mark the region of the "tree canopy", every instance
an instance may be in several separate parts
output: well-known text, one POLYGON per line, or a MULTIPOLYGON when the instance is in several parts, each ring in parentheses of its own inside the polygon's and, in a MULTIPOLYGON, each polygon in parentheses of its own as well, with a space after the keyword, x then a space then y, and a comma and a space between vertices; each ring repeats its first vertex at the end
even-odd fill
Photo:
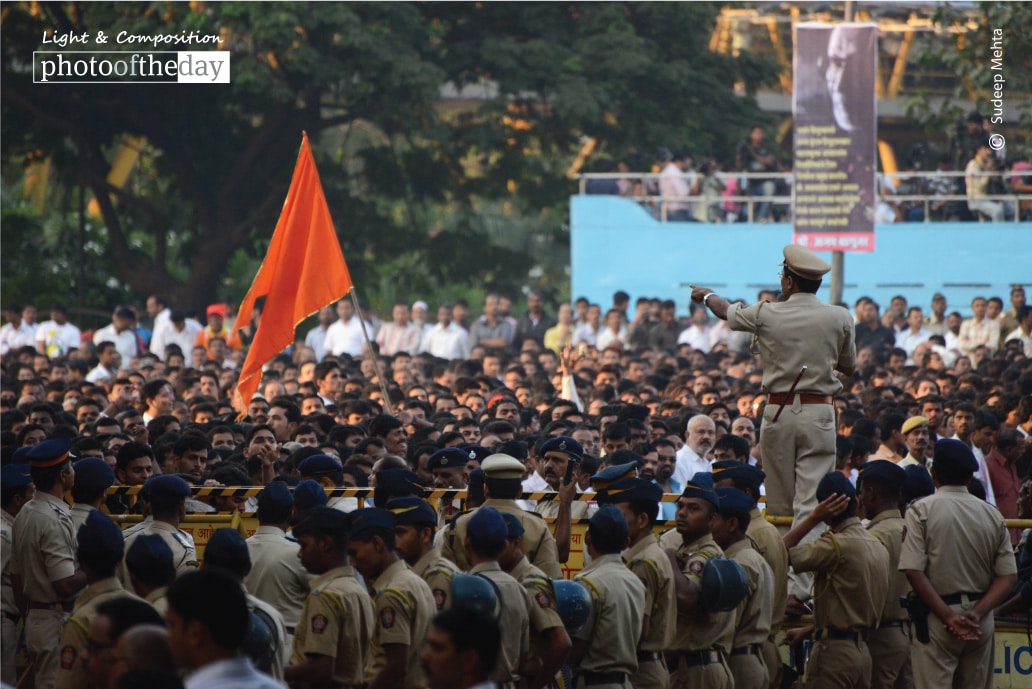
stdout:
MULTIPOLYGON (((706 46, 720 5, 707 3, 244 3, 15 3, 3 7, 0 135, 4 145, 6 187, 10 190, 27 160, 50 160, 49 213, 58 212, 72 229, 78 187, 86 189, 101 213, 88 223, 91 268, 112 272, 125 289, 140 296, 157 291, 186 308, 198 308, 215 296, 240 297, 264 251, 284 198, 303 130, 309 132, 339 236, 356 285, 429 290, 446 285, 521 286, 535 264, 547 276, 562 268, 553 260, 564 239, 569 165, 589 137, 597 151, 615 158, 664 146, 727 155, 758 113, 749 92, 775 76, 774 66, 747 56, 732 58, 711 53, 706 46), (149 34, 188 31, 220 35, 232 57, 232 84, 33 84, 29 62, 45 31, 149 34), (107 181, 114 157, 127 140, 145 142, 129 181, 120 187, 107 181), (249 275, 230 285, 233 269, 249 275)), ((9 236, 5 228, 5 279, 32 239, 32 231, 9 236)), ((6 199, 4 214, 26 222, 25 212, 6 199)))

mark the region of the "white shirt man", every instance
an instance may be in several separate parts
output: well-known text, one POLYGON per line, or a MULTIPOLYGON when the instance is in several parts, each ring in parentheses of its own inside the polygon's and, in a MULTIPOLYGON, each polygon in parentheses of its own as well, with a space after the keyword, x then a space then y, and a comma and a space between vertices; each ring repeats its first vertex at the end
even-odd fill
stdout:
POLYGON ((326 352, 325 347, 326 335, 329 328, 334 320, 334 312, 332 307, 325 307, 319 311, 319 324, 315 327, 309 330, 305 338, 305 345, 313 350, 316 358, 316 362, 320 362, 324 359, 326 352))
POLYGON ((10 351, 16 350, 25 346, 35 346, 36 342, 36 328, 24 322, 19 316, 17 325, 10 321, 0 328, 0 355, 5 355, 10 351))
MULTIPOLYGON (((67 321, 62 313, 59 317, 62 323, 53 318, 40 324, 36 331, 36 340, 38 348, 41 352, 52 358, 58 356, 67 355, 71 349, 81 348, 81 330, 67 321)), ((51 315, 58 315, 55 310, 51 315)))
POLYGON ((446 304, 438 309, 438 322, 425 333, 418 351, 427 352, 436 357, 447 360, 468 359, 470 355, 469 335, 466 331, 451 320, 452 310, 446 304))
MULTIPOLYGON (((101 342, 108 341, 113 343, 121 356, 121 370, 127 370, 131 367, 132 359, 138 356, 139 350, 136 334, 132 329, 126 328, 120 331, 113 323, 96 331, 93 337, 93 344, 98 346, 101 342)), ((185 354, 189 350, 184 350, 185 354)))
MULTIPOLYGON (((325 353, 335 356, 342 354, 347 354, 353 357, 361 357, 365 349, 365 339, 360 318, 354 315, 354 308, 347 299, 338 302, 337 311, 340 319, 328 327, 324 343, 325 353)), ((367 323, 366 326, 370 332, 373 325, 367 323)))
POLYGON ((185 356, 189 357, 196 342, 198 334, 205 328, 198 321, 192 318, 184 318, 178 322, 170 320, 161 327, 155 329, 150 346, 150 352, 164 359, 166 346, 173 345, 178 346, 185 356))
POLYGON ((676 454, 676 463, 673 479, 683 487, 697 472, 708 472, 712 470, 711 461, 706 457, 712 449, 715 439, 715 423, 707 417, 702 415, 696 415, 689 420, 686 431, 685 445, 676 454))
MULTIPOLYGON (((682 199, 691 195, 691 184, 680 166, 674 161, 669 161, 660 172, 659 189, 661 197, 673 199, 682 199)), ((691 205, 686 201, 663 201, 668 218, 675 213, 688 213, 691 205)))
POLYGON ((922 310, 918 307, 911 307, 908 312, 907 317, 907 328, 896 334, 895 343, 896 347, 906 350, 908 358, 911 360, 918 345, 927 341, 932 336, 931 332, 923 327, 924 320, 922 310))

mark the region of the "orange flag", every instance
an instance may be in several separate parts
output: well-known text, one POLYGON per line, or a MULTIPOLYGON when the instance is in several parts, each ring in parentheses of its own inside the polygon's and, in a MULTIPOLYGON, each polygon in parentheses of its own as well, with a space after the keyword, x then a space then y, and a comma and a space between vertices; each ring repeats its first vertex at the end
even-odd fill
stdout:
POLYGON ((352 281, 336 234, 307 136, 304 132, 302 144, 287 197, 265 258, 247 294, 238 309, 237 324, 249 324, 256 299, 266 297, 260 323, 240 373, 238 388, 245 404, 249 404, 259 384, 263 365, 293 342, 296 326, 309 316, 342 297, 352 288, 352 281))

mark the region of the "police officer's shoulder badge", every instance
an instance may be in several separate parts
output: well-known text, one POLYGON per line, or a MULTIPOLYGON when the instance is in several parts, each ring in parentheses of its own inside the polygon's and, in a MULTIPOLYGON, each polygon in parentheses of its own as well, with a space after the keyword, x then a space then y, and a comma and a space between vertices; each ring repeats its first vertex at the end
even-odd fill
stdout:
POLYGON ((314 634, 323 634, 328 626, 328 621, 327 617, 321 614, 311 617, 311 629, 314 634))
POLYGON ((74 666, 77 655, 76 649, 72 646, 68 645, 63 647, 60 654, 60 665, 62 669, 69 670, 74 666))
POLYGON ((381 626, 386 629, 389 629, 393 627, 395 622, 395 611, 390 607, 385 607, 380 614, 380 618, 381 626))

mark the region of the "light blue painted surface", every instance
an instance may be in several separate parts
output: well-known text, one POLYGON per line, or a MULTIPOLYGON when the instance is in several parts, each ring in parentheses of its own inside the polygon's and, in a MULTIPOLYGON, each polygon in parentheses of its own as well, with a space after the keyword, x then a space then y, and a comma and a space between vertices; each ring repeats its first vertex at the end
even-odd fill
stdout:
MULTIPOLYGON (((572 296, 583 296, 607 308, 616 289, 630 293, 632 302, 640 296, 675 299, 679 314, 686 314, 690 291, 688 283, 707 286, 730 298, 753 302, 760 288, 777 288, 782 248, 792 240, 792 227, 788 224, 711 224, 656 221, 646 210, 634 202, 614 196, 580 195, 571 198, 571 236, 572 296)), ((1002 297, 1007 308, 1011 284, 1032 285, 1032 223, 903 223, 877 226, 873 253, 846 253, 845 262, 844 301, 851 305, 860 296, 869 295, 884 307, 895 294, 904 294, 912 304, 928 309, 934 292, 944 293, 950 309, 969 316, 971 299, 977 295, 1002 297)), ((818 295, 828 300, 830 279, 826 278, 818 295)), ((830 263, 830 252, 819 254, 830 263)))

